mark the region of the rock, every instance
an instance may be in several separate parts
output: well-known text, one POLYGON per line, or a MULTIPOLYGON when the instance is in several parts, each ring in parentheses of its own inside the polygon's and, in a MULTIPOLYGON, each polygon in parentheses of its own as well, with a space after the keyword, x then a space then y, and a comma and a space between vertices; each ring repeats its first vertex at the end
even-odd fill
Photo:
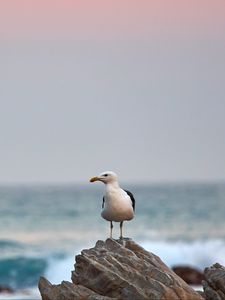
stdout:
POLYGON ((204 278, 204 274, 200 271, 192 267, 188 266, 177 266, 172 268, 172 270, 188 284, 193 285, 201 285, 204 278))
POLYGON ((73 283, 65 281, 58 285, 52 285, 48 280, 43 277, 41 277, 39 281, 39 285, 38 286, 43 300, 75 300, 81 299, 84 300, 88 299, 89 300, 112 300, 112 298, 101 296, 81 285, 74 285, 73 283))
POLYGON ((3 285, 0 285, 0 293, 10 293, 8 294, 14 293, 14 291, 11 287, 3 285))
POLYGON ((205 294, 207 300, 225 300, 225 267, 221 266, 218 262, 212 266, 208 268, 206 268, 204 272, 205 278, 203 282, 203 287, 205 294))
POLYGON ((148 252, 130 239, 118 240, 107 239, 105 242, 101 241, 97 242, 94 248, 82 251, 81 254, 76 256, 76 260, 75 269, 72 273, 72 283, 67 282, 63 282, 59 285, 53 285, 43 278, 40 278, 39 287, 43 300, 61 300, 86 299, 105 300, 109 299, 126 300, 132 299, 145 300, 156 299, 173 300, 179 299, 186 300, 199 300, 204 299, 162 262, 160 258, 153 254, 148 252))

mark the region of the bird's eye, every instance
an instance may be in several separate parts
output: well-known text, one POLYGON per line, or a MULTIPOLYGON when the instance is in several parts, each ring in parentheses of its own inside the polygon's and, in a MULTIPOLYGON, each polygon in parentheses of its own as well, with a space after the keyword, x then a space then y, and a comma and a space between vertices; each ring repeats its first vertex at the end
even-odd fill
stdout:
POLYGON ((102 175, 105 177, 106 177, 109 175, 107 174, 102 175))

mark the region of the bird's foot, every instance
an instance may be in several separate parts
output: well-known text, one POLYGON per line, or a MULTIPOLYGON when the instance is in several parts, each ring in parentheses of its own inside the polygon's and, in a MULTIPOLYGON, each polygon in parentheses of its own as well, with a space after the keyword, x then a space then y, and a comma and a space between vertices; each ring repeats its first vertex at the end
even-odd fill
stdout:
POLYGON ((128 241, 132 240, 132 239, 128 237, 120 236, 118 240, 119 241, 128 241))

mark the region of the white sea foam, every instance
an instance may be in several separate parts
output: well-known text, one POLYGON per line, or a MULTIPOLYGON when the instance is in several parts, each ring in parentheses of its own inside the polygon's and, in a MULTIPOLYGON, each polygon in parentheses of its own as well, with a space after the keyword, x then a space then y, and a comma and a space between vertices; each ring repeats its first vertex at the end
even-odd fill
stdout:
POLYGON ((10 293, 1 293, 0 296, 0 300, 40 300, 41 298, 40 294, 37 288, 32 288, 34 289, 29 289, 21 291, 17 291, 17 292, 12 294, 10 293))
POLYGON ((67 281, 71 281, 71 271, 73 270, 73 266, 75 262, 75 256, 73 255, 69 255, 62 259, 50 258, 48 264, 48 268, 46 272, 45 277, 53 284, 57 284, 62 283, 60 282, 64 280, 67 281))
POLYGON ((208 266, 216 262, 218 262, 225 266, 225 242, 221 240, 211 240, 201 241, 197 241, 187 242, 172 242, 160 241, 142 242, 141 245, 147 250, 152 252, 160 257, 168 266, 183 265, 191 265, 198 268, 203 269, 208 266))

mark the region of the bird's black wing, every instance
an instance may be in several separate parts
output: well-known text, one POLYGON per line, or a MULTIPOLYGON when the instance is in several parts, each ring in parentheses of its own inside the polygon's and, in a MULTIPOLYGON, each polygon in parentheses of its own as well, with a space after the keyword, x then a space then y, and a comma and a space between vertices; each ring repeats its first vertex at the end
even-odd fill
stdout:
POLYGON ((103 196, 102 209, 104 208, 105 201, 105 197, 103 196))
POLYGON ((135 211, 135 200, 133 195, 130 191, 124 190, 129 196, 132 202, 132 206, 134 211, 135 211))

